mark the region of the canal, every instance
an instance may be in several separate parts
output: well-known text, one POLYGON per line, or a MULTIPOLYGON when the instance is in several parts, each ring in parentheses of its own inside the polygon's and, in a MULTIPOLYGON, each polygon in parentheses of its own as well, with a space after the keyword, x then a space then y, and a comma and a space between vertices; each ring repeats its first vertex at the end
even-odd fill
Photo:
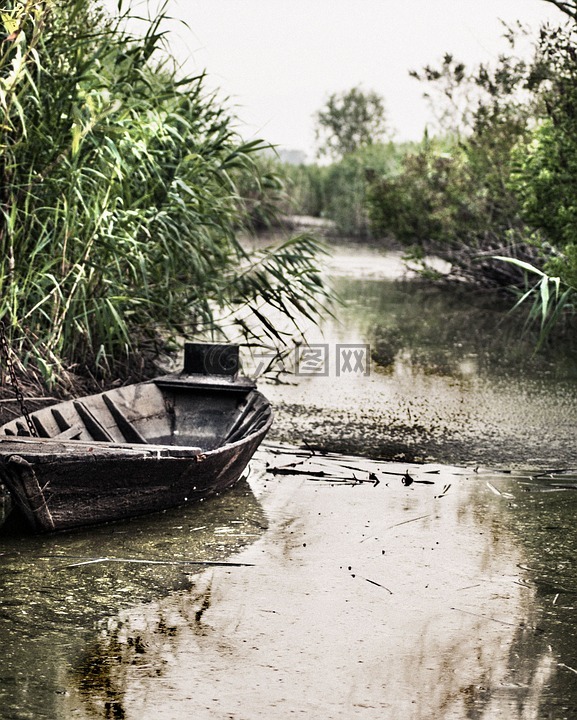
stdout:
MULTIPOLYGON (((344 304, 307 346, 291 351, 284 361, 293 374, 260 383, 277 408, 274 429, 253 463, 251 474, 231 492, 202 504, 127 523, 57 536, 0 538, 0 718, 235 718, 242 720, 301 717, 434 720, 502 717, 523 720, 577 718, 577 602, 576 538, 577 459, 574 452, 577 374, 572 342, 535 355, 531 339, 521 332, 522 321, 492 297, 430 287, 405 276, 399 255, 342 247, 332 259, 330 273, 344 304)), ((266 352, 251 365, 266 362, 266 352)))

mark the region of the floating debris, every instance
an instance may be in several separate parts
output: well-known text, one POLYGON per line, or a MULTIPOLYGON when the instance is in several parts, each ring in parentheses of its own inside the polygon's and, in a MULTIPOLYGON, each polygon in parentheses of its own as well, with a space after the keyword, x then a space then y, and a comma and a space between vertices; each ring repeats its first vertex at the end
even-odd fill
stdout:
MULTIPOLYGON (((128 558, 101 557, 97 558, 87 558, 75 563, 63 565, 57 568, 58 570, 65 569, 69 569, 102 563, 120 563, 133 564, 156 565, 166 565, 175 566, 186 565, 209 566, 221 566, 242 567, 246 566, 251 567, 255 565, 251 563, 227 562, 188 559, 182 560, 160 560, 148 559, 128 558)), ((48 556, 48 559, 62 559, 66 556, 48 556)))
POLYGON ((421 520, 426 518, 431 517, 431 514, 426 514, 428 515, 424 515, 404 521, 397 523, 386 528, 387 530, 403 525, 421 520))

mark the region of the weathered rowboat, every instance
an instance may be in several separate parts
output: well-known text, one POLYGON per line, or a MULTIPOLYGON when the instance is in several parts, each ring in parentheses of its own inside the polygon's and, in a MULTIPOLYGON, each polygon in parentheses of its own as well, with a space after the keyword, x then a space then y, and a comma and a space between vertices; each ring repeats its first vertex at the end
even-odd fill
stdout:
POLYGON ((272 410, 268 401, 248 378, 237 377, 238 349, 227 346, 186 345, 184 372, 50 406, 29 414, 38 437, 31 436, 23 417, 0 426, 0 483, 8 489, 13 504, 35 531, 45 532, 119 520, 158 511, 201 499, 229 488, 239 479, 272 423, 272 410))

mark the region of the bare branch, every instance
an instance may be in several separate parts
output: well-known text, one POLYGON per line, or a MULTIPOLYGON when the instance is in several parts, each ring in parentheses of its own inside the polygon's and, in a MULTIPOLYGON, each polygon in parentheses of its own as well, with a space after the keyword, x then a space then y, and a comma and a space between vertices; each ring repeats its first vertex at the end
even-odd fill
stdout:
POLYGON ((576 0, 544 0, 544 1, 554 5, 562 12, 570 17, 577 22, 577 4, 576 0))

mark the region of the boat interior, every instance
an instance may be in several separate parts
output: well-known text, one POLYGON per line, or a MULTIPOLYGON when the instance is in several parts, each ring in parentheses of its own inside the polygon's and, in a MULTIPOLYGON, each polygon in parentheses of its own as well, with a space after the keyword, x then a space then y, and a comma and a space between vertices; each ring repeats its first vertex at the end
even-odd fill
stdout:
MULTIPOLYGON (((240 440, 263 427, 271 417, 270 405, 262 395, 250 386, 223 390, 194 384, 162 379, 118 388, 102 393, 53 405, 31 413, 30 418, 38 437, 63 441, 82 441, 118 444, 146 444, 197 447, 207 451, 240 440)), ((0 427, 0 436, 15 437, 31 437, 25 419, 20 417, 0 427)))

